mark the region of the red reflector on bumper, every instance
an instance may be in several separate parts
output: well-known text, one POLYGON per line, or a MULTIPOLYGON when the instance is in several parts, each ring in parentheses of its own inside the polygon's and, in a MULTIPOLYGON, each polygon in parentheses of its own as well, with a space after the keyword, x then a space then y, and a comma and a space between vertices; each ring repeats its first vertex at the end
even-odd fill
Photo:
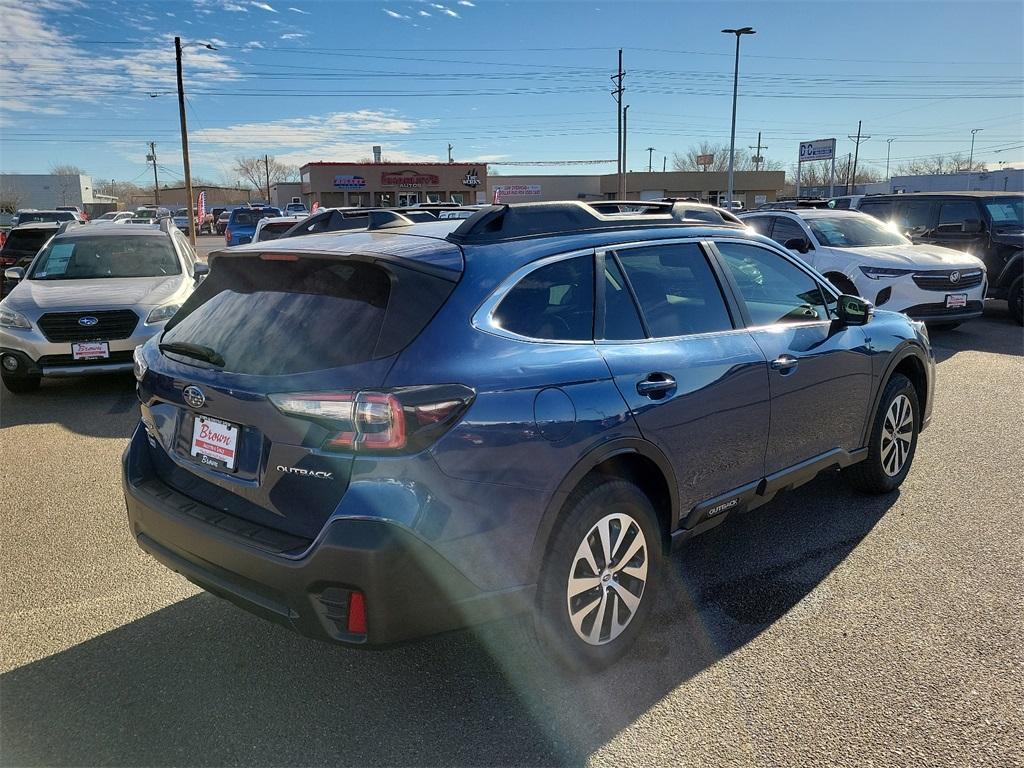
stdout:
POLYGON ((352 592, 350 597, 347 629, 349 633, 356 634, 367 634, 367 629, 366 621, 365 600, 364 595, 360 592, 352 592))

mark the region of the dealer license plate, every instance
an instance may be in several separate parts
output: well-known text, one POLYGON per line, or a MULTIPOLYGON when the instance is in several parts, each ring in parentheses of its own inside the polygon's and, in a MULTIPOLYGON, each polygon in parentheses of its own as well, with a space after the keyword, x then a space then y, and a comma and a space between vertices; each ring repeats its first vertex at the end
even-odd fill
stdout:
POLYGON ((195 416, 190 454, 200 463, 210 467, 232 471, 235 469, 239 426, 204 416, 195 416))
POLYGON ((74 360, 83 360, 104 359, 109 358, 109 346, 107 342, 100 342, 86 342, 72 343, 72 352, 74 360))
POLYGON ((967 301, 967 294, 948 294, 946 297, 945 304, 946 308, 961 308, 966 307, 967 301))

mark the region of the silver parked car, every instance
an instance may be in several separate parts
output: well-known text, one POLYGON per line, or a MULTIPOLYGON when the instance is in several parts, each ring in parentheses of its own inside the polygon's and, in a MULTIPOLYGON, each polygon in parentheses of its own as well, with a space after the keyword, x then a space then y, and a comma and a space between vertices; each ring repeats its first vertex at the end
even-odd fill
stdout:
POLYGON ((12 392, 30 392, 39 386, 42 376, 69 376, 132 370, 134 349, 160 331, 208 271, 207 264, 199 262, 187 239, 166 218, 159 224, 132 226, 66 226, 35 257, 27 268, 7 268, 5 279, 17 283, 0 305, 0 372, 4 385, 12 392))

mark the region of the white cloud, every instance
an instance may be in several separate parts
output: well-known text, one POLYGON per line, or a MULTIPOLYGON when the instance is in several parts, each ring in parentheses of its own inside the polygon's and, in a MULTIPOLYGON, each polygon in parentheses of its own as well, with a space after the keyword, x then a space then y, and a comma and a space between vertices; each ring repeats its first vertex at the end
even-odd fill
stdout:
POLYGON ((278 13, 278 11, 268 4, 264 2, 260 2, 257 0, 250 0, 250 4, 254 7, 264 10, 269 12, 278 13))
POLYGON ((462 6, 469 7, 475 7, 475 3, 471 2, 471 0, 458 0, 457 4, 462 6))
POLYGON ((384 8, 383 12, 392 18, 403 20, 407 19, 410 17, 397 12, 390 9, 384 8))
POLYGON ((307 36, 305 33, 285 33, 280 36, 280 39, 285 40, 296 39, 300 39, 307 36))
POLYGON ((297 8, 293 7, 289 7, 288 10, 293 11, 293 12, 305 15, 310 15, 310 12, 297 8))
POLYGON ((431 15, 430 13, 424 10, 418 10, 418 15, 422 17, 430 17, 431 15))
POLYGON ((455 11, 447 8, 445 8, 442 13, 454 18, 459 18, 459 14, 455 11))
POLYGON ((222 40, 218 38, 210 38, 209 42, 213 45, 218 47, 222 47, 227 45, 226 41, 222 40))
POLYGON ((231 12, 248 12, 248 8, 231 2, 227 2, 222 6, 223 10, 231 12))
POLYGON ((258 41, 248 41, 242 46, 243 50, 250 49, 262 49, 266 47, 262 42, 258 41))

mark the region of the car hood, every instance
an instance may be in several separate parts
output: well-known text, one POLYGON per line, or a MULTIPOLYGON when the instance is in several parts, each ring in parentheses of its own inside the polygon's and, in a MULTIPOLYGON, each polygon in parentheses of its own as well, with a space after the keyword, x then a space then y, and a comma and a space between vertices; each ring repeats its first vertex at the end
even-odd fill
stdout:
POLYGON ((130 306, 151 307, 166 303, 182 290, 187 275, 147 278, 124 278, 81 280, 22 280, 4 301, 5 306, 18 311, 38 309, 42 311, 83 310, 95 310, 130 306))
POLYGON ((880 246, 836 249, 846 254, 856 255, 860 264, 869 265, 929 269, 943 269, 958 268, 963 269, 980 268, 984 265, 979 259, 964 252, 940 246, 927 244, 880 246))

